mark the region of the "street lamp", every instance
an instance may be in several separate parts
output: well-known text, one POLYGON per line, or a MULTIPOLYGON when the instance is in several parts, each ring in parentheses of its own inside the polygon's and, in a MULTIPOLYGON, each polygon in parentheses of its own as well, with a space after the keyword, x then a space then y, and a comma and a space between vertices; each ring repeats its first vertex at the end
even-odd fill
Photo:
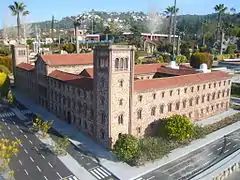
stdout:
POLYGON ((176 32, 176 0, 174 0, 174 22, 173 20, 174 25, 174 29, 173 32, 174 30, 173 37, 173 59, 171 60, 175 61, 175 50, 176 38, 175 40, 176 32))

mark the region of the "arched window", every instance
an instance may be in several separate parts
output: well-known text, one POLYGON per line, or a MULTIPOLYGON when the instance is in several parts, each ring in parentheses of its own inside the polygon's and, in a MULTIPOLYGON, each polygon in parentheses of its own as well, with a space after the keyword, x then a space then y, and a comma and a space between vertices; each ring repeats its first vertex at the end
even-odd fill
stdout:
POLYGON ((122 57, 120 60, 120 69, 123 70, 124 66, 124 59, 122 57))
POLYGON ((118 70, 119 68, 119 59, 117 57, 115 60, 115 70, 118 70))
POLYGON ((127 71, 128 67, 128 58, 125 58, 125 68, 127 71))

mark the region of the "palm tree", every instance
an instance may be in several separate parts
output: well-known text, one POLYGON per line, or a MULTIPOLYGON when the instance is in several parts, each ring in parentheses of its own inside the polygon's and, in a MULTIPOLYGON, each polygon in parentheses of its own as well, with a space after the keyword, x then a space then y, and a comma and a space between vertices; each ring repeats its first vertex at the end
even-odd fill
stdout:
MULTIPOLYGON (((164 12, 167 16, 168 18, 169 16, 169 24, 168 28, 169 38, 169 43, 171 43, 171 38, 173 26, 173 16, 175 12, 175 6, 168 6, 164 12)), ((176 14, 179 10, 179 8, 176 8, 176 14)))
POLYGON ((13 16, 17 16, 17 33, 18 41, 20 41, 20 33, 21 23, 20 16, 25 16, 29 14, 29 11, 28 10, 24 10, 26 9, 26 5, 22 2, 15 2, 13 3, 15 4, 11 5, 8 6, 13 16))
POLYGON ((217 40, 219 38, 219 34, 221 27, 221 21, 222 15, 226 12, 228 8, 224 6, 226 5, 223 4, 218 4, 220 5, 216 5, 214 8, 215 12, 219 13, 218 14, 217 27, 217 40))

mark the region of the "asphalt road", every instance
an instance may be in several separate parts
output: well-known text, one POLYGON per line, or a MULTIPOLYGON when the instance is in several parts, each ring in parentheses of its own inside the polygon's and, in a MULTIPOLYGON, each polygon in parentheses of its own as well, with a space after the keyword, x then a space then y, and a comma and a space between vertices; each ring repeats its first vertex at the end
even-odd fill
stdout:
MULTIPOLYGON (((96 158, 89 153, 85 150, 75 146, 75 145, 71 143, 67 149, 67 152, 83 167, 98 180, 119 180, 114 175, 105 168, 98 163, 96 158)), ((37 116, 34 114, 30 111, 23 105, 19 102, 17 102, 16 106, 23 114, 29 118, 29 121, 35 118, 37 116)), ((49 133, 52 139, 56 142, 59 137, 63 137, 57 131, 52 128, 49 131, 49 133)))
POLYGON ((180 158, 161 167, 136 179, 137 180, 160 180, 158 179, 165 180, 187 180, 192 178, 205 170, 209 167, 217 163, 231 154, 239 149, 240 149, 240 129, 234 132, 207 145, 180 158))
POLYGON ((10 169, 14 170, 15 174, 14 175, 16 180, 57 180, 66 177, 70 177, 66 179, 76 180, 77 178, 73 176, 66 166, 42 143, 39 140, 32 132, 30 132, 20 119, 17 118, 14 113, 9 110, 8 108, 0 107, 0 123, 4 126, 0 133, 0 138, 6 138, 14 140, 19 139, 21 140, 20 152, 14 155, 9 165, 10 169))

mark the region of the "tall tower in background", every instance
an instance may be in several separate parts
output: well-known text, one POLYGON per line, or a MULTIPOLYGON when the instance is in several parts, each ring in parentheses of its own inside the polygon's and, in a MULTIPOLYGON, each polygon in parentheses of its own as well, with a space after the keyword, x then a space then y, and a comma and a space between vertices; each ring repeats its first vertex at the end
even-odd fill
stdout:
POLYGON ((106 147, 112 147, 117 139, 119 134, 131 134, 132 99, 133 93, 134 71, 134 48, 131 46, 109 45, 111 46, 99 47, 94 48, 94 88, 95 106, 94 108, 95 112, 94 117, 96 126, 95 133, 96 138, 106 147))

